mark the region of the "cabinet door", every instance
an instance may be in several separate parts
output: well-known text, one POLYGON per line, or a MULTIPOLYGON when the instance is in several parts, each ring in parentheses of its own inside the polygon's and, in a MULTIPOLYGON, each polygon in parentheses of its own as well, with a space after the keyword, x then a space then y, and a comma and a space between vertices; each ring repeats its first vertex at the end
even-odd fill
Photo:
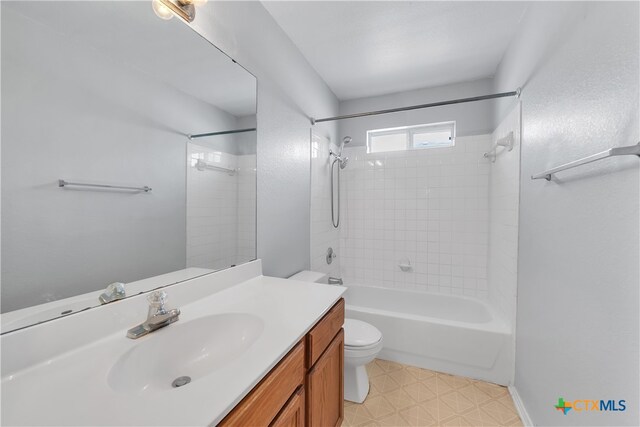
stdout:
POLYGON ((305 427, 305 398, 304 387, 302 386, 298 388, 298 389, 278 415, 271 425, 271 427, 305 427))
POLYGON ((307 378, 307 426, 316 427, 340 426, 343 419, 344 409, 343 405, 344 345, 344 333, 341 328, 336 336, 308 373, 307 378))
POLYGON ((304 341, 302 341, 282 359, 279 363, 220 423, 218 427, 244 427, 248 426, 255 427, 261 426, 265 427, 271 424, 276 417, 305 380, 304 357, 305 350, 304 341))

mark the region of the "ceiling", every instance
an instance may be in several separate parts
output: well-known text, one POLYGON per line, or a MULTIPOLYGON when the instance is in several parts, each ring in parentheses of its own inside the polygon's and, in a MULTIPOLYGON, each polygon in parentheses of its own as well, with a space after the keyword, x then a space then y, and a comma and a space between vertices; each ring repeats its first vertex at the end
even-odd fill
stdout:
POLYGON ((163 82, 190 96, 215 106, 237 117, 256 115, 256 78, 177 18, 167 21, 158 18, 153 12, 150 1, 114 1, 96 2, 74 1, 24 1, 20 2, 6 2, 8 6, 28 17, 66 35, 71 39, 100 51, 113 60, 146 73, 149 77, 163 82))
POLYGON ((527 6, 527 2, 507 1, 502 2, 412 1, 263 1, 264 6, 340 100, 354 99, 484 78, 493 76, 502 57, 516 31, 527 6))

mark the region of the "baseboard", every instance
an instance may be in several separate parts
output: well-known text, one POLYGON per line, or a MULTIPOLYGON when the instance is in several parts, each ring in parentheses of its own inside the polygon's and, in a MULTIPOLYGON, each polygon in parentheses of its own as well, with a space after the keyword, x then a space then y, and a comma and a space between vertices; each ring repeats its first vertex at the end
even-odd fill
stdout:
POLYGON ((516 389, 514 385, 509 385, 508 389, 513 400, 514 404, 524 426, 529 427, 533 427, 534 425, 516 389))

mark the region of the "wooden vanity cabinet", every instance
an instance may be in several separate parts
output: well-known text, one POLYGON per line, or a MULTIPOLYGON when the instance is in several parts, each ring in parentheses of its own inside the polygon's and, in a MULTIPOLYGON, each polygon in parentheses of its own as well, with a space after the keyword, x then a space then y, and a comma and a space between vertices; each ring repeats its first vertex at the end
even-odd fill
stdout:
POLYGON ((343 385, 344 371, 344 335, 343 331, 345 304, 342 298, 314 327, 307 335, 307 362, 306 391, 307 410, 306 417, 306 425, 310 427, 317 427, 340 426, 344 413, 343 397, 344 391, 343 385))
POLYGON ((344 335, 342 327, 344 323, 344 300, 340 299, 330 310, 311 330, 219 424, 219 426, 253 426, 288 427, 319 426, 323 427, 340 426, 343 419, 343 389, 344 335))
POLYGON ((307 397, 307 426, 313 427, 340 426, 344 416, 343 395, 344 349, 344 333, 341 328, 338 334, 308 373, 306 381, 307 397))
POLYGON ((271 424, 272 427, 301 427, 305 426, 305 391, 304 386, 300 386, 271 424))

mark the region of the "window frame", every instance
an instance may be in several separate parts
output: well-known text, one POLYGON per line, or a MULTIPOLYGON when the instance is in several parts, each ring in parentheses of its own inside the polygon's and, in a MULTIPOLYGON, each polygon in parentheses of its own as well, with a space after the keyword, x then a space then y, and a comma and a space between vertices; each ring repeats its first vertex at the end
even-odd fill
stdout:
POLYGON ((367 154, 386 153, 400 152, 404 151, 429 149, 438 148, 449 148, 455 146, 456 130, 456 121, 455 120, 440 122, 415 125, 395 127, 391 128, 376 129, 366 130, 366 140, 367 154), (445 146, 427 146, 415 147, 413 141, 413 135, 420 133, 425 133, 431 128, 434 132, 438 131, 439 126, 443 128, 450 126, 451 134, 450 139, 452 144, 445 146), (395 135, 404 133, 406 138, 406 145, 404 150, 382 151, 372 151, 371 148, 370 135, 374 133, 378 136, 395 135))

